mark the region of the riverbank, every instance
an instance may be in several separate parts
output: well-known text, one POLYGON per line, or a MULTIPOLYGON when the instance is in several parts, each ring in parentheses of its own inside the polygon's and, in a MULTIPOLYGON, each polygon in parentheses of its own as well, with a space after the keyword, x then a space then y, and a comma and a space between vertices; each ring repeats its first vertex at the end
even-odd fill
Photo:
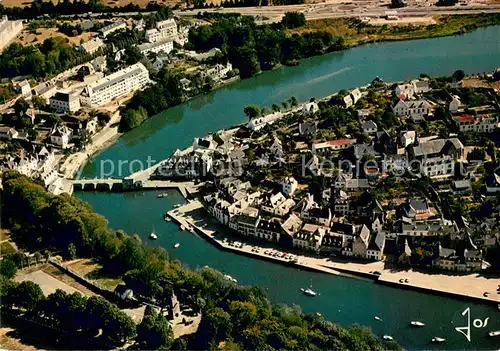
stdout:
MULTIPOLYGON (((244 237, 239 236, 235 238, 225 234, 205 221, 201 220, 196 221, 191 213, 195 211, 204 211, 202 204, 196 200, 167 212, 168 216, 185 229, 201 236, 219 249, 275 263, 328 274, 368 278, 377 283, 389 285, 404 289, 416 290, 428 293, 450 296, 454 298, 474 301, 489 304, 500 304, 500 296, 497 292, 498 280, 493 277, 489 278, 477 273, 465 275, 455 275, 442 272, 438 273, 417 271, 412 269, 399 268, 383 261, 367 262, 354 262, 321 257, 308 256, 302 253, 292 253, 296 258, 295 262, 287 259, 266 254, 270 250, 283 252, 287 249, 266 244, 251 242, 246 242, 244 237), (242 243, 241 247, 234 246, 232 242, 237 240, 242 243), (489 296, 484 296, 484 292, 488 292, 489 296)), ((210 216, 205 211, 203 216, 210 216)))
POLYGON ((289 30, 290 34, 297 34, 326 31, 333 35, 342 36, 349 47, 354 47, 370 43, 379 43, 384 42, 434 38, 458 35, 468 33, 480 28, 498 25, 500 24, 500 13, 493 13, 491 14, 455 15, 443 15, 427 16, 435 24, 425 25, 415 25, 410 23, 405 25, 395 24, 387 20, 381 20, 381 22, 371 23, 361 23, 359 19, 351 18, 320 19, 307 21, 304 26, 291 30, 289 30))

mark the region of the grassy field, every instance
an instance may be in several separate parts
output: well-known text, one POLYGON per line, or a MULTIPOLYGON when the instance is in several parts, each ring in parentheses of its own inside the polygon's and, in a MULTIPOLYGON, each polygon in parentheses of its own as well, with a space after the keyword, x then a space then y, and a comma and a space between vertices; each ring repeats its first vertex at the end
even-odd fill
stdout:
POLYGON ((326 31, 338 36, 344 37, 347 45, 354 46, 370 42, 403 40, 454 35, 467 32, 476 28, 500 24, 500 14, 480 14, 478 15, 454 15, 438 16, 434 17, 436 24, 423 26, 409 25, 399 25, 395 26, 383 25, 371 25, 363 23, 357 19, 347 18, 325 19, 308 21, 305 26, 288 31, 290 34, 307 32, 326 31))
POLYGON ((11 253, 15 253, 16 251, 16 249, 8 242, 4 242, 0 244, 0 254, 3 255, 9 254, 11 253))

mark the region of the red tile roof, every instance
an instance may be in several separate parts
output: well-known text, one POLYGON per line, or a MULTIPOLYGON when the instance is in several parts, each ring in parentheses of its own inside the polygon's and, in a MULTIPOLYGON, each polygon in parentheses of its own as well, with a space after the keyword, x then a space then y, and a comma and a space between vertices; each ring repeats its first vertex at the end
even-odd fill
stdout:
POLYGON ((346 145, 351 144, 355 141, 354 140, 345 138, 347 139, 340 139, 336 140, 328 141, 328 144, 333 146, 338 145, 346 145))
POLYGON ((475 121, 475 120, 474 116, 470 115, 464 115, 462 116, 456 117, 455 120, 459 123, 471 123, 475 121))

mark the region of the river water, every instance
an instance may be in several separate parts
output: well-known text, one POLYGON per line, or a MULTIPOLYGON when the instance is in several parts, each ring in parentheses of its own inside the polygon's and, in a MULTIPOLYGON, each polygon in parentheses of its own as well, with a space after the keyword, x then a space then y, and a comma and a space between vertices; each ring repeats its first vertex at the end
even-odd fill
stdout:
MULTIPOLYGON (((326 318, 344 325, 356 323, 369 326, 379 335, 390 334, 403 346, 410 349, 432 349, 437 347, 429 343, 430 337, 439 336, 447 338, 446 343, 439 346, 449 349, 500 349, 500 338, 491 338, 486 335, 489 330, 500 330, 500 312, 489 306, 379 285, 367 280, 313 273, 220 251, 204 240, 190 233, 180 231, 175 224, 163 222, 162 215, 176 204, 184 201, 176 191, 170 191, 168 198, 156 199, 157 192, 109 193, 74 193, 80 198, 90 203, 97 212, 107 217, 112 227, 124 229, 127 233, 137 233, 146 240, 153 227, 160 238, 154 244, 167 248, 172 255, 193 268, 208 265, 233 276, 242 284, 258 285, 266 289, 272 301, 279 303, 298 304, 306 312, 321 312, 326 318), (467 319, 460 314, 469 306, 471 311, 471 343, 454 328, 467 325, 467 319), (299 289, 311 283, 320 296, 309 298, 300 294, 299 289), (473 328, 472 321, 489 317, 487 328, 473 328), (421 320, 427 325, 420 329, 409 328, 408 323, 412 320, 421 320), (182 243, 178 250, 171 249, 175 242, 182 243), (384 321, 378 322, 372 318, 379 315, 384 321)), ((169 156, 175 149, 189 146, 194 138, 244 121, 243 107, 249 104, 269 106, 294 96, 301 101, 330 94, 339 90, 367 84, 377 75, 389 82, 415 77, 422 73, 433 75, 448 75, 461 68, 467 73, 488 72, 500 65, 500 27, 491 27, 461 36, 368 45, 302 61, 300 66, 282 68, 242 81, 163 112, 147 121, 141 126, 125 135, 115 144, 98 155, 83 169, 82 177, 125 176, 136 170, 149 159, 159 161, 169 156)))

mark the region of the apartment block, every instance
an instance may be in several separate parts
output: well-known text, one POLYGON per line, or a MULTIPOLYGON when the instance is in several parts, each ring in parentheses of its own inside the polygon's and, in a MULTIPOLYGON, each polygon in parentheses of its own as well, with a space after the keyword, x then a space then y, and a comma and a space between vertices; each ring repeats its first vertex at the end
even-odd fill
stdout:
POLYGON ((135 64, 105 77, 87 86, 82 93, 81 100, 83 104, 93 107, 99 106, 143 88, 150 82, 148 71, 141 62, 135 64))

